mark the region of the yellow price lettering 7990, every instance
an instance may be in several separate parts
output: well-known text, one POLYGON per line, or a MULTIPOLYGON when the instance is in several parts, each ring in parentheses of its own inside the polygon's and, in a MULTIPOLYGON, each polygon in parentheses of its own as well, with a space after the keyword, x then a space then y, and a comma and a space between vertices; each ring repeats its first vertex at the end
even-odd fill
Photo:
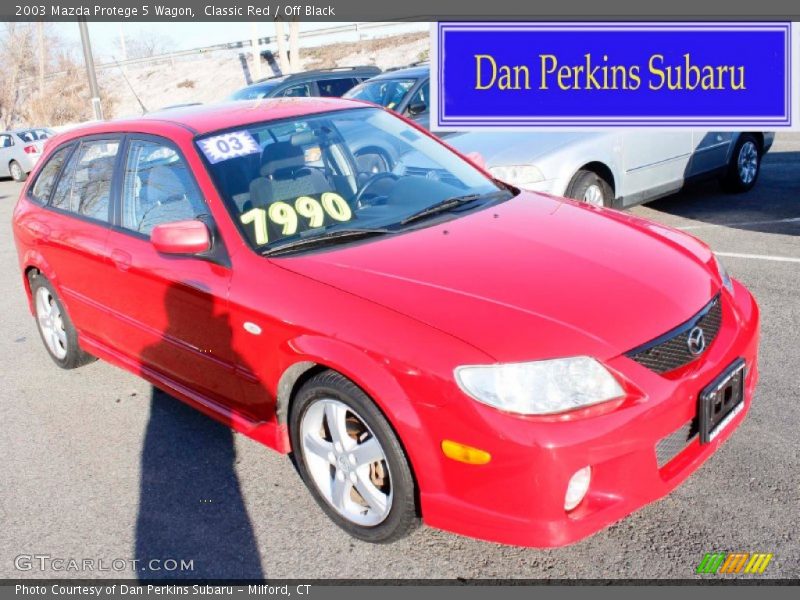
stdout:
POLYGON ((309 196, 301 196, 294 201, 294 206, 286 202, 274 202, 267 209, 261 208, 254 208, 242 214, 239 219, 244 225, 253 223, 256 245, 263 245, 269 243, 268 226, 268 220, 282 227, 281 234, 287 236, 296 233, 298 228, 298 216, 308 219, 309 228, 322 227, 326 215, 336 221, 345 222, 352 218, 352 210, 346 201, 338 194, 331 192, 321 194, 321 202, 309 196))

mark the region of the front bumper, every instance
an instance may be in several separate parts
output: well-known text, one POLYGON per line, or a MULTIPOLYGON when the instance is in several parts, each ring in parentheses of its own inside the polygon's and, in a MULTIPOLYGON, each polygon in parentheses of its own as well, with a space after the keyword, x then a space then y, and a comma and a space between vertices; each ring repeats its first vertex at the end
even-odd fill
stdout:
POLYGON ((493 456, 487 465, 468 465, 441 458, 436 470, 439 479, 421 491, 423 519, 429 525, 473 537, 522 546, 549 547, 571 544, 608 526, 672 491, 716 451, 739 425, 750 408, 758 375, 758 307, 749 292, 736 281, 733 295, 723 291, 723 320, 718 336, 701 357, 675 372, 659 375, 623 355, 607 363, 632 391, 623 406, 604 415, 560 422, 509 415, 474 402, 454 408, 442 407, 425 416, 436 421, 434 430, 446 438, 483 449, 493 456), (746 363, 744 408, 712 442, 701 446, 697 437, 670 454, 668 462, 656 457, 659 442, 683 430, 696 418, 698 393, 740 356, 746 363), (586 497, 573 511, 565 512, 564 500, 567 484, 573 473, 584 466, 592 466, 592 480, 586 497))

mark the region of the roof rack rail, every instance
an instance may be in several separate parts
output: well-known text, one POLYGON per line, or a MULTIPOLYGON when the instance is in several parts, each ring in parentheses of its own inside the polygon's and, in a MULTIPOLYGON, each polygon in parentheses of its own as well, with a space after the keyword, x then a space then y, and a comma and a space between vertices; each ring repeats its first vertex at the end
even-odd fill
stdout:
POLYGON ((357 66, 348 66, 314 69, 291 74, 281 75, 275 75, 257 80, 255 83, 260 83, 275 79, 282 78, 286 81, 316 75, 341 72, 349 72, 361 70, 368 70, 377 73, 381 72, 380 68, 374 65, 359 65, 357 66))

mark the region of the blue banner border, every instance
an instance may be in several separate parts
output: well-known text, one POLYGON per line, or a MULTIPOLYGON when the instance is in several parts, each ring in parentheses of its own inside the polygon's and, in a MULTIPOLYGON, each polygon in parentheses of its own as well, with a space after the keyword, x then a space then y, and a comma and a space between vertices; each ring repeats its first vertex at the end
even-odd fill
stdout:
POLYGON ((539 22, 534 23, 506 22, 436 22, 436 63, 437 67, 436 88, 437 93, 435 123, 437 129, 514 127, 559 128, 572 126, 589 127, 633 126, 640 127, 700 127, 729 126, 746 128, 779 127, 792 127, 791 99, 792 93, 792 22, 700 22, 691 23, 653 22, 649 23, 607 22, 590 23, 586 22, 561 23, 539 22), (648 31, 652 30, 699 31, 737 30, 746 31, 780 31, 784 33, 785 62, 785 93, 783 115, 778 117, 765 115, 747 115, 739 117, 723 117, 717 118, 704 116, 628 118, 577 115, 568 117, 544 117, 540 116, 518 117, 490 117, 486 116, 464 117, 447 117, 444 108, 444 67, 443 62, 445 33, 450 30, 502 31, 511 29, 535 31, 539 30, 578 31, 589 29, 648 31))

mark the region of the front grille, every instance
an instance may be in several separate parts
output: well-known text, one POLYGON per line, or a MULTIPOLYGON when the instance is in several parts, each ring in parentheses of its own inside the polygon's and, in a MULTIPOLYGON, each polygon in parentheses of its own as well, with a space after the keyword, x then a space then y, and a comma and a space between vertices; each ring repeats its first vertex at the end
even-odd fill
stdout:
POLYGON ((698 428, 697 419, 692 419, 683 426, 659 441, 656 446, 656 453, 658 468, 660 469, 678 455, 698 434, 698 428))
POLYGON ((713 300, 687 322, 659 337, 626 353, 629 358, 658 373, 665 373, 686 365, 696 359, 709 347, 716 337, 720 329, 722 317, 721 300, 718 294, 713 300), (696 327, 702 328, 704 342, 704 349, 696 355, 689 350, 689 335, 696 327))

